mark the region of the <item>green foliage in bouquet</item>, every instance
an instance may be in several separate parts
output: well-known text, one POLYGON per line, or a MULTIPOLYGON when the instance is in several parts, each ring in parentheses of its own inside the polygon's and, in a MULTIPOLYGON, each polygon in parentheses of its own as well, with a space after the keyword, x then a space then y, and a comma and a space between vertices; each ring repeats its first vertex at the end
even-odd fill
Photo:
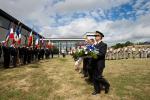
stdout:
POLYGON ((82 51, 78 52, 78 56, 81 57, 85 56, 85 51, 84 50, 80 50, 82 51))
POLYGON ((97 59, 98 57, 97 58, 97 53, 93 51, 86 52, 88 53, 86 55, 85 52, 87 51, 82 50, 80 51, 78 51, 73 54, 73 58, 76 59, 78 59, 80 57, 88 58, 92 58, 97 59))
POLYGON ((89 51, 87 55, 95 59, 99 58, 98 57, 96 53, 91 51, 90 52, 89 51))
POLYGON ((73 54, 72 55, 75 60, 79 58, 80 57, 86 56, 85 55, 85 51, 83 50, 79 51, 78 51, 73 54))
POLYGON ((78 53, 79 52, 76 52, 72 54, 72 58, 73 57, 75 61, 79 58, 78 53))

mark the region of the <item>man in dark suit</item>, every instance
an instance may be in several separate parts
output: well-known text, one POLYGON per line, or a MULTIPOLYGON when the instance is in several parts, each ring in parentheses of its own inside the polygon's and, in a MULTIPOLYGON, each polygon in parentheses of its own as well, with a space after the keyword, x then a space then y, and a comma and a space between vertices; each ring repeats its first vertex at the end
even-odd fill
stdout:
MULTIPOLYGON (((87 70, 88 68, 89 81, 89 82, 93 82, 93 63, 92 65, 93 61, 91 60, 95 60, 93 58, 89 58, 88 61, 89 64, 88 65, 87 70)), ((89 42, 90 46, 93 47, 94 47, 95 41, 94 39, 90 39, 89 42)))
POLYGON ((44 54, 45 52, 43 46, 40 51, 40 54, 43 61, 44 58, 44 54))
POLYGON ((18 62, 21 64, 23 64, 23 47, 18 47, 19 57, 20 61, 18 62))
POLYGON ((108 93, 110 85, 106 79, 104 78, 102 74, 103 74, 103 71, 105 67, 105 57, 107 49, 107 44, 105 44, 102 40, 102 39, 104 36, 101 32, 97 31, 96 30, 95 37, 96 42, 95 47, 98 52, 99 52, 97 56, 98 56, 98 58, 94 60, 94 64, 96 64, 92 67, 94 67, 93 70, 93 76, 94 92, 92 94, 94 95, 99 94, 101 90, 101 86, 104 86, 105 88, 105 93, 108 93))
POLYGON ((34 50, 35 57, 35 61, 37 61, 38 57, 38 49, 37 46, 34 50))
POLYGON ((42 59, 41 58, 41 48, 38 48, 38 60, 42 59))
POLYGON ((49 55, 50 53, 48 48, 46 48, 45 51, 45 58, 48 59, 49 57, 49 55))
POLYGON ((53 58, 54 52, 54 48, 52 46, 50 49, 51 58, 53 58))
POLYGON ((17 66, 17 58, 18 50, 16 46, 15 47, 15 43, 10 49, 10 53, 12 58, 14 68, 15 67, 17 66))
POLYGON ((31 56, 32 54, 31 47, 27 47, 27 61, 29 65, 31 62, 31 56))
POLYGON ((34 50, 32 45, 30 48, 31 57, 31 61, 34 61, 34 50))
POLYGON ((2 51, 2 46, 0 41, 0 57, 1 59, 2 51))
POLYGON ((9 68, 10 62, 10 47, 6 46, 8 45, 6 44, 7 45, 2 47, 3 49, 4 62, 4 68, 9 68))
POLYGON ((22 49, 23 55, 23 64, 25 65, 27 61, 27 56, 28 58, 27 54, 28 56, 28 51, 26 46, 25 45, 22 49))
POLYGON ((89 62, 89 58, 83 58, 83 73, 84 77, 88 77, 88 68, 89 62))

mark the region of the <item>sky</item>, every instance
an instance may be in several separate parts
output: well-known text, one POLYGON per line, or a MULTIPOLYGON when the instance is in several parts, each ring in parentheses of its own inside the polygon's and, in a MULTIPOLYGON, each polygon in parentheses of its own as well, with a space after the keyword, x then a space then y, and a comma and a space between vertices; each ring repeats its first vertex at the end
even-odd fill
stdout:
POLYGON ((6 12, 13 16, 28 26, 32 28, 34 25, 34 30, 39 33, 45 37, 52 38, 82 38, 83 36, 86 32, 91 32, 100 31, 105 34, 104 40, 106 43, 113 44, 120 42, 130 41, 135 42, 150 41, 150 0, 0 0, 0 8, 6 12))

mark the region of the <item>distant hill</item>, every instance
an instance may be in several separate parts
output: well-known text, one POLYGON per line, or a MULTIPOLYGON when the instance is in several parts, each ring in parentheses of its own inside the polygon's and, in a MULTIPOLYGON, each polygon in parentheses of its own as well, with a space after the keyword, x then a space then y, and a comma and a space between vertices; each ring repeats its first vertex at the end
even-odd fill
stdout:
POLYGON ((150 41, 143 42, 135 43, 128 41, 124 43, 118 43, 110 47, 116 48, 115 49, 124 47, 128 46, 139 45, 150 45, 150 41))
POLYGON ((147 42, 140 42, 136 44, 140 45, 150 45, 150 41, 145 41, 147 42))

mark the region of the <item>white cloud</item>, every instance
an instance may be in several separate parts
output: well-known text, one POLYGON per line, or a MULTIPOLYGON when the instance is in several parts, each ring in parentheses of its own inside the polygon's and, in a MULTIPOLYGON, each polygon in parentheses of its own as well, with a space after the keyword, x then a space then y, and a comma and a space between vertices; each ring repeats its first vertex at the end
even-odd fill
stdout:
POLYGON ((98 30, 103 32, 105 35, 105 36, 104 40, 109 43, 116 42, 120 42, 130 40, 134 42, 135 40, 139 40, 139 41, 144 39, 146 40, 150 39, 150 22, 148 18, 150 18, 150 13, 149 15, 141 16, 140 16, 136 22, 132 22, 128 20, 122 19, 124 20, 113 21, 109 21, 105 20, 101 22, 96 22, 94 19, 90 18, 83 18, 75 20, 68 25, 62 26, 55 28, 48 27, 48 26, 44 28, 45 33, 47 33, 46 35, 48 38, 48 36, 56 38, 59 37, 82 37, 84 33, 90 31, 94 31, 98 30), (55 33, 57 34, 52 34, 55 33))
MULTIPOLYGON (((95 8, 109 9, 109 8, 121 5, 125 3, 129 2, 129 0, 115 0, 115 2, 112 0, 86 0, 86 2, 83 0, 66 0, 62 2, 58 2, 54 5, 52 5, 53 0, 17 0, 1 0, 0 3, 0 8, 2 9, 11 15, 22 21, 23 23, 28 24, 31 28, 33 25, 37 25, 41 28, 45 26, 50 25, 56 24, 56 20, 54 18, 50 18, 50 16, 52 16, 56 13, 63 14, 63 12, 72 13, 75 11, 80 11, 84 10, 86 11, 91 10, 95 8)), ((63 18, 58 20, 61 24, 62 21, 68 20, 63 18)), ((101 11, 97 13, 100 13, 103 17, 104 15, 103 13, 101 9, 101 11)))
POLYGON ((54 5, 54 10, 58 12, 62 12, 64 13, 73 11, 77 11, 80 10, 78 11, 84 10, 82 11, 87 10, 94 9, 96 8, 109 9, 113 7, 115 7, 126 3, 130 1, 131 0, 114 0, 116 1, 112 0, 85 0, 87 1, 81 0, 66 0, 63 2, 58 2, 58 3, 54 5))
POLYGON ((6 1, 2 0, 0 2, 0 8, 7 12, 13 16, 17 17, 18 18, 23 20, 31 14, 35 12, 36 11, 41 10, 41 9, 43 5, 46 0, 38 0, 38 3, 37 0, 32 0, 28 1, 24 0, 4 0, 6 1))
POLYGON ((136 12, 136 16, 140 16, 141 15, 150 13, 150 1, 145 2, 145 0, 137 0, 133 6, 133 10, 136 12))
POLYGON ((143 0, 136 0, 135 4, 133 6, 134 9, 138 9, 142 7, 140 6, 144 5, 142 3, 145 1, 143 0))
POLYGON ((53 27, 45 26, 42 31, 44 31, 44 33, 48 33, 46 35, 46 37, 50 36, 48 37, 55 37, 53 38, 62 37, 82 37, 82 36, 86 31, 90 31, 94 29, 93 28, 97 25, 96 24, 95 20, 87 18, 80 18, 82 19, 78 19, 73 21, 69 24, 64 26, 57 27, 53 27), (56 34, 53 34, 54 33, 56 34))
POLYGON ((117 42, 125 41, 130 40, 135 41, 139 40, 138 41, 144 40, 147 41, 145 40, 149 41, 150 39, 150 23, 149 25, 150 21, 149 19, 150 17, 150 13, 149 15, 145 15, 141 16, 134 22, 132 22, 128 20, 122 20, 114 22, 109 25, 108 26, 108 30, 113 34, 108 35, 108 37, 106 37, 106 40, 110 42, 116 41, 117 42))
MULTIPOLYGON (((128 20, 125 19, 113 21, 107 20, 101 20, 100 22, 96 22, 93 17, 106 16, 104 12, 104 11, 121 5, 129 2, 132 0, 85 0, 87 1, 81 0, 66 0, 62 2, 58 2, 54 5, 52 4, 52 0, 20 0, 0 0, 0 8, 2 9, 11 15, 15 17, 31 27, 34 25, 38 26, 41 31, 40 32, 43 36, 48 37, 53 37, 57 38, 62 37, 82 37, 83 34, 88 31, 94 31, 98 30, 104 32, 105 36, 104 40, 109 43, 120 42, 128 40, 134 40, 132 41, 141 40, 148 40, 150 37, 150 10, 147 11, 143 10, 145 8, 150 9, 150 2, 148 2, 141 6, 141 0, 137 0, 135 4, 133 6, 134 9, 132 13, 136 12, 136 15, 141 15, 137 17, 135 22, 128 20), (75 13, 73 12, 83 12, 87 15, 86 16, 85 18, 71 19, 71 15, 75 13), (62 15, 66 16, 62 18, 55 19, 55 14, 57 13, 61 15, 62 15), (56 27, 52 27, 53 25, 61 23, 65 23, 63 22, 67 23, 67 24, 56 27)), ((112 17, 110 12, 107 17, 112 17)), ((121 16, 121 12, 119 15, 121 16)))

